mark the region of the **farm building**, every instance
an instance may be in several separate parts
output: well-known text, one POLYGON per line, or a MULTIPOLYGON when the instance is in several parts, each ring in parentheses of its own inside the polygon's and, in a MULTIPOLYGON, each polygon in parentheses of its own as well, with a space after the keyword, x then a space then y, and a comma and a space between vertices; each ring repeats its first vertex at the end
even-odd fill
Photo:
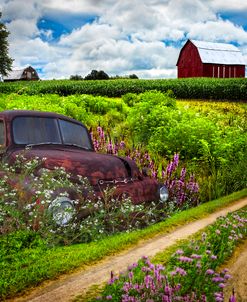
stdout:
POLYGON ((8 75, 3 77, 4 82, 13 81, 28 80, 26 81, 33 80, 39 80, 39 77, 37 72, 33 67, 29 66, 30 67, 22 68, 24 69, 14 70, 10 71, 8 75))
POLYGON ((178 78, 193 77, 205 77, 228 78, 245 77, 245 63, 242 54, 238 48, 233 45, 229 44, 221 43, 216 43, 192 40, 188 40, 182 48, 180 52, 179 57, 177 62, 178 78))

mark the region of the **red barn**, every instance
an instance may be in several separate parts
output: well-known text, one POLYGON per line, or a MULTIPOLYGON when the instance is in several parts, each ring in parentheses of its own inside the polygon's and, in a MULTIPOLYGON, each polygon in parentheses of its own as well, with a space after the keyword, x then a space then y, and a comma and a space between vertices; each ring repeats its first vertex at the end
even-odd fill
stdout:
POLYGON ((13 70, 8 73, 8 75, 3 77, 4 82, 14 81, 27 80, 25 81, 35 80, 39 80, 39 77, 37 72, 33 67, 29 66, 30 67, 22 68, 24 69, 13 70))
POLYGON ((245 77, 245 63, 242 54, 238 48, 231 44, 220 43, 216 43, 192 40, 188 40, 183 47, 180 52, 179 57, 177 63, 178 74, 178 78, 193 77, 205 77, 228 78, 245 77))

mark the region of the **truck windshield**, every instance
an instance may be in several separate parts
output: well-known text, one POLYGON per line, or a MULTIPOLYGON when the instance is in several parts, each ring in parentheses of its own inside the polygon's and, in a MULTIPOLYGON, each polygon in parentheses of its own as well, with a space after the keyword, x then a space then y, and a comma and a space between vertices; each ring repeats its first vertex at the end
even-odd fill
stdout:
POLYGON ((16 117, 13 121, 12 128, 13 126, 13 137, 16 144, 32 145, 33 144, 55 144, 74 145, 83 148, 91 150, 92 149, 91 142, 86 129, 82 126, 78 124, 72 122, 54 118, 38 117, 16 117))

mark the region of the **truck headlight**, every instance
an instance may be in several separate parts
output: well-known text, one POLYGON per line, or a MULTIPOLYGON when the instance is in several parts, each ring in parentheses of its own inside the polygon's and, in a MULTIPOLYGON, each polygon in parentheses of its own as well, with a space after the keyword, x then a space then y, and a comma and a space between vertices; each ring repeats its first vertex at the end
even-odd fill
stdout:
POLYGON ((167 201, 169 197, 169 193, 167 188, 165 186, 161 186, 159 190, 160 201, 161 200, 163 202, 167 201))
POLYGON ((52 201, 49 207, 50 212, 51 210, 52 217, 57 224, 58 225, 62 226, 68 224, 72 219, 75 212, 74 206, 72 200, 67 197, 63 196, 59 196, 61 197, 58 197, 52 201))

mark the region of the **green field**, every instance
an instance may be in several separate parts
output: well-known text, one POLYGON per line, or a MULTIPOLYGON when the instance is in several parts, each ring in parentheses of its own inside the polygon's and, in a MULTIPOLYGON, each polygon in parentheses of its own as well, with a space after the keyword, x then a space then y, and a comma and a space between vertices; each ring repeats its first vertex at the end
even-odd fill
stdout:
POLYGON ((60 80, 48 80, 36 82, 26 82, 4 83, 0 83, 0 93, 9 93, 14 92, 22 95, 23 93, 31 95, 38 94, 57 94, 65 96, 75 94, 88 94, 112 97, 120 97, 127 93, 141 93, 150 90, 157 90, 162 92, 166 92, 171 89, 177 98, 190 99, 204 99, 227 100, 233 100, 237 101, 242 100, 247 100, 247 79, 242 78, 234 79, 197 78, 188 78, 186 79, 173 79, 151 80, 128 80, 128 79, 84 81, 60 80))

